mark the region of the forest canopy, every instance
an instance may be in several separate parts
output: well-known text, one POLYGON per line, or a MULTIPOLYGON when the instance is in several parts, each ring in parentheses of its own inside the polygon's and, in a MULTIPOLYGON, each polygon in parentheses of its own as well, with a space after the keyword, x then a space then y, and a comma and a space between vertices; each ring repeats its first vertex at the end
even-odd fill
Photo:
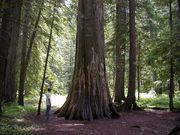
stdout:
MULTIPOLYGON (((151 0, 140 0, 136 1, 114 0, 91 0, 87 2, 83 0, 41 0, 37 1, 33 0, 2 0, 0 3, 0 67, 0 98, 1 106, 7 103, 16 102, 20 105, 24 105, 24 98, 31 96, 39 96, 40 90, 43 94, 47 88, 52 88, 54 94, 66 95, 71 92, 72 87, 79 89, 86 85, 85 94, 88 87, 97 94, 100 88, 109 100, 107 105, 115 104, 118 109, 119 106, 125 109, 131 108, 138 109, 138 105, 136 104, 136 100, 142 98, 143 93, 152 93, 156 95, 164 94, 169 96, 169 109, 174 110, 173 99, 179 94, 180 88, 180 15, 180 0, 161 1, 151 0), (75 77, 83 79, 82 87, 78 87, 78 82, 75 77), (104 64, 104 66, 94 64, 95 62, 104 64), (93 81, 87 77, 95 78, 93 81), (101 87, 107 85, 107 87, 101 87)), ((111 113, 114 113, 113 109, 110 106, 111 113)), ((100 117, 98 113, 96 117, 100 117)))

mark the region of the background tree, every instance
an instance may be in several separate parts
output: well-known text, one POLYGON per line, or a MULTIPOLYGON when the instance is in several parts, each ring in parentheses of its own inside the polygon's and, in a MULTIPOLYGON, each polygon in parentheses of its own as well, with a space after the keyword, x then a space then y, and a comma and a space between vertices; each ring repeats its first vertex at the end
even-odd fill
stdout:
POLYGON ((126 20, 126 12, 127 8, 126 5, 126 1, 122 0, 117 0, 116 3, 116 37, 116 73, 115 90, 115 97, 114 102, 121 104, 122 100, 126 99, 125 98, 124 88, 125 80, 125 54, 126 38, 126 34, 127 30, 126 25, 127 25, 126 20))
POLYGON ((48 60, 50 53, 51 45, 52 35, 54 24, 55 14, 56 8, 55 10, 56 6, 56 0, 54 6, 53 10, 52 19, 50 32, 49 37, 49 41, 47 49, 46 59, 45 62, 44 71, 43 75, 41 88, 40 91, 40 96, 39 100, 38 107, 37 115, 41 115, 40 114, 41 105, 43 93, 45 80, 47 68, 48 60))
POLYGON ((174 62, 173 53, 172 48, 173 50, 172 34, 173 23, 172 16, 172 0, 170 0, 169 3, 169 20, 170 24, 169 22, 170 28, 170 77, 169 92, 169 107, 171 111, 174 109, 173 103, 174 89, 174 62))
POLYGON ((2 52, 0 52, 1 56, 4 60, 5 62, 2 66, 2 71, 4 71, 4 73, 2 74, 3 78, 2 76, 3 81, 1 81, 1 87, 3 99, 6 102, 14 102, 15 100, 16 94, 15 79, 16 71, 15 73, 16 61, 16 57, 18 42, 19 33, 20 25, 21 8, 22 4, 21 1, 17 0, 9 0, 11 1, 7 1, 7 8, 4 9, 3 16, 2 24, 1 37, 1 46, 0 50, 2 50, 2 52))
POLYGON ((123 106, 123 110, 126 110, 137 109, 136 99, 135 95, 136 83, 136 39, 135 16, 135 9, 136 5, 135 0, 129 0, 129 26, 130 40, 129 61, 129 76, 128 91, 128 95, 123 106))
MULTIPOLYGON (((10 31, 10 20, 9 22, 10 14, 10 2, 8 1, 6 1, 6 3, 8 6, 7 8, 3 7, 3 11, 1 15, 2 22, 1 23, 0 44, 0 65, 1 63, 0 68, 0 108, 1 106, 1 101, 2 103, 3 98, 5 78, 5 73, 7 58, 8 49, 9 45, 9 41, 10 37, 7 32, 10 31)), ((2 108, 1 107, 0 109, 1 109, 1 113, 2 112, 2 108)), ((1 4, 2 6, 2 3, 1 4)))
POLYGON ((56 114, 67 119, 73 119, 92 120, 98 118, 108 117, 109 118, 113 117, 118 116, 116 111, 111 102, 111 98, 109 94, 107 82, 105 72, 104 41, 103 20, 103 0, 91 0, 87 1, 83 0, 79 0, 78 5, 78 16, 77 33, 76 56, 75 66, 72 84, 71 88, 66 101, 64 105, 60 109, 56 111, 56 114))
POLYGON ((25 71, 26 73, 25 66, 26 54, 27 46, 27 42, 29 29, 28 29, 30 18, 30 11, 31 1, 27 0, 25 2, 25 13, 23 27, 23 32, 22 43, 21 58, 21 62, 20 75, 19 86, 19 90, 18 101, 19 105, 24 105, 24 90, 25 74, 26 74, 25 71))

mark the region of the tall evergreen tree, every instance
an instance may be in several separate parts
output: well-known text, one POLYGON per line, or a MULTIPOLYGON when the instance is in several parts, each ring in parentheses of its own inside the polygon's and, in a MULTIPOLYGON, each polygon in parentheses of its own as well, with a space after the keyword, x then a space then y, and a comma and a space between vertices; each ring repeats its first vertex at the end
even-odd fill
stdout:
POLYGON ((136 99, 135 97, 136 81, 136 35, 135 18, 135 11, 136 5, 135 0, 129 0, 129 28, 130 38, 130 42, 129 59, 129 74, 128 91, 128 95, 123 106, 123 110, 128 111, 132 109, 137 109, 136 99))
POLYGON ((5 77, 5 72, 7 60, 8 51, 10 38, 10 32, 11 28, 10 17, 11 12, 10 7, 10 1, 6 1, 6 5, 8 5, 8 8, 3 8, 2 18, 0 36, 0 105, 3 99, 4 92, 5 90, 4 91, 5 77))
POLYGON ((172 20, 173 22, 172 17, 172 0, 169 0, 169 20, 170 24, 169 22, 170 28, 170 78, 169 93, 169 101, 170 99, 169 103, 169 107, 171 111, 174 109, 173 102, 174 88, 174 61, 173 56, 173 52, 172 48, 173 49, 172 34, 173 23, 172 20))
POLYGON ((40 92, 40 96, 39 100, 38 107, 37 115, 40 115, 41 105, 43 93, 45 80, 47 68, 48 61, 50 53, 51 46, 51 42, 53 35, 52 37, 53 31, 55 17, 56 5, 56 0, 55 1, 55 5, 54 3, 52 18, 50 32, 49 37, 49 41, 47 51, 45 63, 43 76, 40 92))
POLYGON ((125 53, 126 35, 126 9, 127 9, 126 5, 126 1, 124 0, 116 0, 116 73, 115 90, 115 97, 114 102, 121 104, 122 100, 126 99, 125 98, 124 90, 124 86, 125 80, 124 82, 125 76, 125 53))
POLYGON ((114 117, 118 117, 118 114, 112 104, 111 99, 108 88, 105 69, 104 44, 104 32, 103 28, 104 23, 103 16, 103 0, 78 0, 78 15, 77 34, 76 53, 75 66, 73 78, 71 87, 67 98, 64 104, 60 109, 55 112, 61 117, 65 117, 67 119, 72 119, 91 120, 106 117, 110 118, 114 117))
POLYGON ((36 37, 39 24, 40 19, 42 12, 42 8, 44 5, 44 0, 41 0, 40 7, 38 11, 37 18, 36 17, 35 21, 32 34, 30 38, 29 46, 27 50, 26 58, 25 63, 25 75, 26 77, 26 73, 29 62, 31 57, 32 49, 34 43, 35 37, 36 37))
POLYGON ((7 62, 8 51, 10 43, 11 25, 10 16, 11 14, 10 1, 6 1, 6 5, 8 5, 8 7, 3 9, 2 22, 0 41, 0 57, 1 61, 0 65, 1 63, 0 70, 0 87, 1 97, 1 101, 3 100, 2 98, 4 97, 5 87, 4 88, 5 80, 5 74, 7 62))
POLYGON ((3 60, 2 66, 0 70, 1 70, 2 74, 0 75, 1 77, 1 88, 3 99, 6 102, 11 102, 15 101, 16 93, 15 81, 15 77, 16 57, 18 42, 19 33, 20 25, 20 21, 21 11, 22 1, 16 0, 8 0, 6 4, 8 5, 7 8, 4 9, 3 13, 2 28, 1 32, 0 51, 1 57, 3 60))
POLYGON ((16 81, 15 83, 16 75, 16 71, 15 73, 16 67, 16 58, 18 43, 20 27, 21 9, 22 5, 22 1, 18 0, 11 0, 11 6, 10 4, 11 12, 11 16, 10 21, 12 21, 11 24, 10 44, 8 50, 7 63, 5 75, 5 90, 4 95, 5 101, 9 102, 14 102, 16 97, 16 81))
POLYGON ((26 72, 25 67, 26 54, 27 46, 28 33, 28 29, 30 18, 30 10, 31 2, 30 0, 26 0, 25 3, 25 13, 23 27, 23 33, 22 42, 21 57, 21 65, 20 74, 19 89, 18 101, 19 105, 24 105, 24 92, 25 76, 26 72))

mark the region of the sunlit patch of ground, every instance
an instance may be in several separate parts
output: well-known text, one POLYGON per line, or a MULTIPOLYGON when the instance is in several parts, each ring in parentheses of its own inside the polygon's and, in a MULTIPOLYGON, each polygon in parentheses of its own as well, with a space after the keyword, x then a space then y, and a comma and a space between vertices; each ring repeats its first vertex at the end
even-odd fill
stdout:
MULTIPOLYGON (((66 100, 67 95, 63 96, 62 95, 52 94, 51 97, 52 106, 56 108, 58 108, 62 106, 66 100)), ((156 93, 153 91, 148 92, 150 93, 140 93, 140 97, 145 98, 152 98, 156 96, 156 93)), ((43 97, 43 103, 45 103, 45 94, 43 97)))
MULTIPOLYGON (((61 107, 64 103, 66 99, 67 96, 58 95, 54 94, 52 94, 51 97, 51 103, 53 107, 57 108, 61 107)), ((43 97, 43 103, 45 103, 45 94, 43 97)))

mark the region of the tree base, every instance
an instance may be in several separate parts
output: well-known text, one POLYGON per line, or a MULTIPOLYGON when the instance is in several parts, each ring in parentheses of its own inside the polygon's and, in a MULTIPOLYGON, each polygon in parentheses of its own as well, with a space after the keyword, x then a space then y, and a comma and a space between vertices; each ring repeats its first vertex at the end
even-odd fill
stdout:
POLYGON ((65 111, 63 107, 54 112, 58 117, 63 117, 67 120, 90 120, 101 119, 105 118, 114 119, 120 118, 120 115, 119 114, 114 107, 115 106, 111 106, 109 109, 111 110, 107 112, 105 111, 102 112, 104 113, 99 113, 101 112, 100 110, 95 113, 96 112, 81 110, 82 111, 77 111, 76 109, 69 111, 70 112, 65 111))
POLYGON ((121 110, 122 111, 143 111, 143 109, 138 106, 136 102, 132 102, 126 101, 123 105, 122 103, 121 110))

